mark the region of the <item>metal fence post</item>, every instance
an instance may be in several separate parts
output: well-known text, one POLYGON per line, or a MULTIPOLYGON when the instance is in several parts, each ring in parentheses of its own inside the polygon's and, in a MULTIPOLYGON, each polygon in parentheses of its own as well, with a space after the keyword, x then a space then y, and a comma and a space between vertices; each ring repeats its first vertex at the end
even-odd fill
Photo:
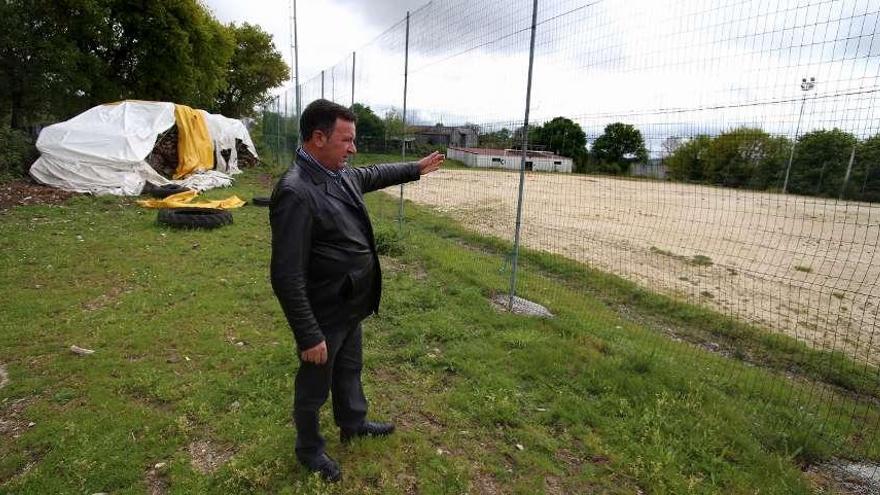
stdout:
MULTIPOLYGON (((288 145, 288 131, 287 127, 288 121, 288 91, 284 90, 284 107, 283 116, 281 120, 281 127, 279 133, 281 136, 281 150, 286 150, 288 145)), ((281 155, 283 158, 284 154, 281 155)))
POLYGON ((528 134, 530 103, 532 84, 536 30, 536 23, 538 4, 538 0, 534 0, 533 5, 530 42, 529 62, 525 111, 524 116, 522 144, 522 156, 521 160, 515 231, 514 249, 512 259, 512 269, 510 285, 509 302, 508 310, 513 311, 513 302, 515 295, 517 279, 518 258, 521 232, 522 207, 524 192, 524 175, 526 164, 528 140, 528 134))
MULTIPOLYGON (((403 98, 402 130, 401 151, 402 161, 406 162, 406 124, 407 102, 408 68, 409 29, 410 27, 410 12, 407 10, 406 21, 405 50, 404 85, 403 98)), ((398 229, 402 229, 404 209, 404 185, 400 184, 400 190, 398 220, 398 229)))
POLYGON ((323 99, 325 98, 324 94, 325 80, 325 72, 323 69, 321 72, 321 98, 323 99))
POLYGON ((281 144, 280 140, 281 134, 280 130, 281 126, 281 96, 277 95, 275 100, 276 116, 276 129, 275 127, 276 142, 275 151, 276 165, 280 164, 280 154, 281 144))
POLYGON ((293 0, 293 30, 294 54, 295 76, 295 82, 294 86, 296 111, 295 127, 296 131, 295 143, 297 148, 302 144, 299 129, 299 125, 301 110, 300 88, 300 84, 298 58, 298 41, 296 15, 296 0, 293 0))
POLYGON ((355 102, 355 85, 356 63, 356 52, 352 51, 352 63, 351 86, 351 105, 353 106, 355 102))

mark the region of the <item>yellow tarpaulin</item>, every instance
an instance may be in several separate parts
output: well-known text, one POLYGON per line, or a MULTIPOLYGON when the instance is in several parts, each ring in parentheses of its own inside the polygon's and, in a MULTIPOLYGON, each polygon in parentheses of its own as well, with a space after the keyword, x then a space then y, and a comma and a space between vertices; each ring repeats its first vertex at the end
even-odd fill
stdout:
POLYGON ((228 209, 237 208, 246 205, 244 201, 234 195, 228 198, 221 200, 192 202, 198 193, 195 191, 190 190, 175 194, 170 195, 163 199, 139 200, 136 202, 141 206, 151 208, 175 208, 190 207, 209 208, 228 209))
POLYGON ((213 168, 213 145, 204 116, 201 112, 184 105, 175 104, 175 118, 178 131, 178 166, 174 173, 173 178, 178 179, 198 170, 209 170, 213 168))

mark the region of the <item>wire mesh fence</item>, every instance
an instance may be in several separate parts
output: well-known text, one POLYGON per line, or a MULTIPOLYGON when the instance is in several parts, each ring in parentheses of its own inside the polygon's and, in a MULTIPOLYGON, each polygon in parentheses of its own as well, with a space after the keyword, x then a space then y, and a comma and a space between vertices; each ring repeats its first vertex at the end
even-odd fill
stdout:
MULTIPOLYGON (((880 84, 880 0, 763 1, 759 0, 660 0, 635 4, 618 0, 457 0, 429 3, 405 16, 373 41, 300 85, 303 107, 321 96, 347 106, 361 105, 358 144, 362 152, 396 155, 405 161, 439 148, 451 158, 445 170, 403 189, 402 199, 434 210, 469 232, 502 241, 496 265, 461 259, 461 265, 485 282, 487 295, 509 294, 515 262, 521 262, 514 292, 551 308, 570 291, 604 295, 622 315, 636 319, 637 298, 689 316, 692 328, 671 328, 652 322, 668 337, 649 352, 660 361, 667 346, 689 345, 695 357, 709 352, 732 360, 728 380, 771 407, 779 401, 803 405, 803 428, 829 444, 845 444, 854 430, 876 437, 880 386, 880 334, 878 324, 880 261, 880 121, 875 111, 880 84), (767 381, 754 371, 756 364, 788 377, 788 381, 767 381), (516 253, 517 238, 525 252, 516 253)), ((295 146, 285 135, 295 131, 294 97, 282 95, 263 114, 263 144, 285 162, 295 146)), ((698 358, 676 366, 700 366, 698 358)))

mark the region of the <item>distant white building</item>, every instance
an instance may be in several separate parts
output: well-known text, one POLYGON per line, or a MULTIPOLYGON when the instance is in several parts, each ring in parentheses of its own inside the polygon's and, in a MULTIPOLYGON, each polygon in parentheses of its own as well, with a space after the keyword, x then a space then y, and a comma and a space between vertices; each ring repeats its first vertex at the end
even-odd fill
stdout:
MULTIPOLYGON (((481 168, 500 168, 514 170, 519 170, 523 156, 522 150, 506 149, 471 148, 449 146, 447 150, 447 157, 461 162, 470 167, 481 168)), ((571 173, 573 169, 573 163, 571 158, 556 155, 550 152, 540 151, 527 151, 525 166, 526 171, 538 171, 571 173)))

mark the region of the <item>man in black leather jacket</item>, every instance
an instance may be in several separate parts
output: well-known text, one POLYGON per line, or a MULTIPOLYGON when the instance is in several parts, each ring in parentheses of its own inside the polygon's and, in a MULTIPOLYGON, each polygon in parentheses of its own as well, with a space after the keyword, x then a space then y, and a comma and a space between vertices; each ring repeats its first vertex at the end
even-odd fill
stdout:
POLYGON ((309 104, 302 114, 300 128, 304 144, 297 152, 295 162, 278 182, 272 196, 270 211, 272 236, 271 283, 294 334, 301 361, 296 377, 293 414, 297 431, 296 452, 298 460, 308 469, 331 481, 342 479, 338 464, 324 452, 324 438, 320 435, 318 413, 331 391, 334 415, 343 442, 362 436, 384 436, 394 432, 393 424, 366 421, 367 403, 361 384, 362 354, 361 320, 378 310, 381 291, 381 273, 371 224, 363 200, 363 194, 389 186, 416 180, 440 167, 445 157, 435 152, 417 162, 354 168, 346 167, 346 159, 355 154, 355 115, 347 108, 322 99, 309 104))

